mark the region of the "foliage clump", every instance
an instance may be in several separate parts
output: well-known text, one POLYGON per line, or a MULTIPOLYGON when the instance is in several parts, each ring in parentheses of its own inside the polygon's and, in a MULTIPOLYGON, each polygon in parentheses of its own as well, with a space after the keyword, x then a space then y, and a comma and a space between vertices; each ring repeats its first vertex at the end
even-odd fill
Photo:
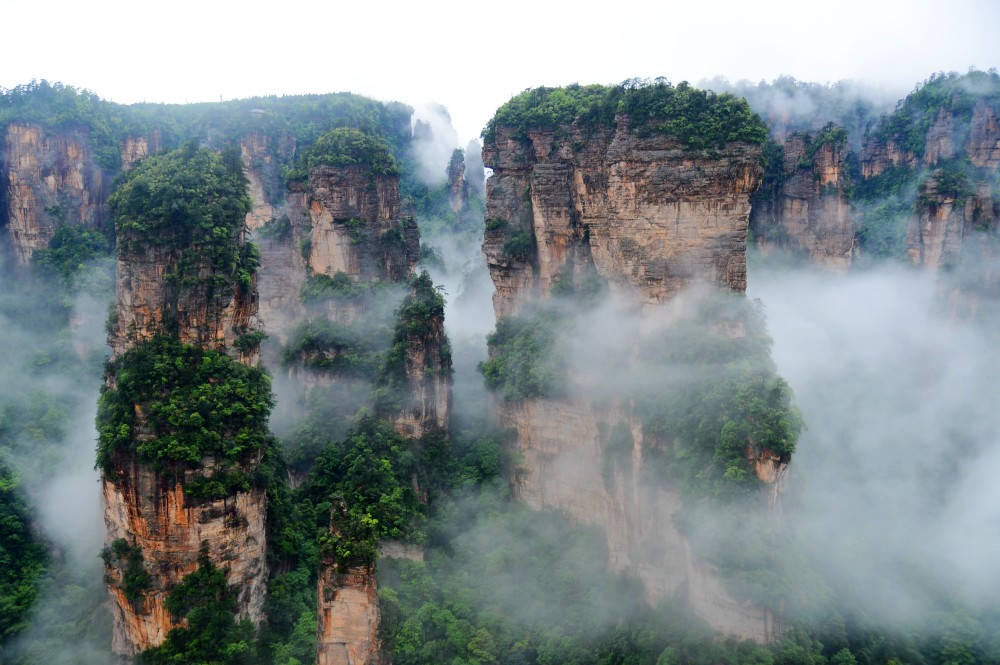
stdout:
POLYGON ((102 550, 101 557, 106 567, 119 569, 121 577, 119 587, 129 601, 136 607, 141 607, 144 593, 151 587, 152 577, 145 567, 143 551, 140 546, 132 544, 125 538, 117 538, 102 550))
POLYGON ((778 376, 770 356, 771 340, 766 331, 762 311, 745 298, 718 293, 699 302, 691 314, 645 340, 640 348, 640 366, 658 368, 655 376, 645 377, 635 397, 646 430, 666 440, 664 467, 685 495, 723 497, 759 486, 748 459, 748 450, 757 453, 766 450, 786 459, 792 454, 804 421, 791 403, 792 392, 786 381, 778 376))
POLYGON ((20 493, 19 477, 0 463, 0 645, 24 629, 28 622, 29 612, 38 596, 40 580, 46 569, 49 557, 45 547, 32 532, 28 508, 20 493))
POLYGON ((766 125, 750 109, 745 101, 727 93, 721 94, 697 89, 684 82, 675 86, 663 79, 649 80, 632 79, 615 86, 592 85, 582 86, 576 84, 560 88, 543 87, 526 90, 501 106, 483 131, 483 138, 488 142, 495 140, 497 127, 511 127, 515 136, 524 137, 531 130, 550 130, 567 129, 572 125, 591 131, 601 128, 613 130, 621 117, 628 117, 628 130, 637 135, 665 134, 674 137, 687 149, 720 148, 731 142, 763 143, 769 137, 766 125))
POLYGON ((92 230, 80 225, 59 224, 47 247, 33 252, 31 260, 32 268, 42 276, 56 279, 67 294, 73 294, 85 290, 96 290, 88 287, 102 286, 105 291, 109 285, 93 283, 98 277, 87 272, 100 272, 100 264, 106 263, 110 253, 110 243, 106 235, 98 230, 92 230))
POLYGON ((284 176, 289 180, 305 180, 312 169, 322 166, 365 166, 372 174, 383 175, 399 175, 401 170, 394 156, 391 145, 381 136, 350 127, 339 127, 320 136, 313 145, 306 149, 294 168, 286 171, 284 176))
POLYGON ((962 75, 953 72, 934 74, 905 98, 899 102, 893 112, 882 116, 878 124, 869 130, 868 137, 883 143, 892 142, 918 159, 923 157, 930 125, 941 111, 949 112, 959 124, 968 125, 977 102, 982 102, 996 107, 1000 102, 1000 75, 995 72, 971 71, 962 75))
POLYGON ((495 330, 487 336, 487 342, 491 350, 489 359, 479 364, 479 370, 482 374, 488 387, 501 393, 505 399, 513 400, 554 397, 562 395, 566 388, 566 374, 568 367, 568 355, 559 343, 560 330, 570 322, 566 313, 558 304, 540 303, 527 308, 518 316, 503 316, 498 320, 495 330))
POLYGON ((444 297, 434 286, 429 274, 424 271, 410 279, 411 293, 404 298, 397 312, 397 319, 390 347, 381 364, 375 379, 375 409, 381 413, 402 408, 412 390, 406 372, 406 355, 411 348, 427 348, 438 341, 432 338, 441 335, 441 358, 434 358, 429 352, 425 360, 429 364, 439 361, 450 368, 451 361, 450 348, 443 332, 444 312, 444 297))
POLYGON ((119 243, 119 252, 127 256, 143 251, 148 247, 162 246, 179 249, 180 255, 173 278, 184 284, 199 281, 206 261, 213 276, 227 282, 241 281, 255 270, 258 256, 239 241, 244 229, 245 218, 251 207, 246 178, 238 151, 230 148, 220 155, 207 148, 199 148, 190 143, 180 149, 146 158, 126 174, 108 201, 119 243))
MULTIPOLYGON (((107 371, 110 381, 102 390, 98 408, 97 424, 99 433, 97 463, 108 476, 113 476, 116 459, 124 452, 134 452, 140 461, 151 464, 155 469, 179 471, 199 468, 204 458, 212 456, 220 464, 235 465, 248 460, 264 448, 267 440, 267 420, 273 404, 269 377, 260 369, 246 366, 219 352, 185 344, 167 337, 160 336, 139 344, 108 364, 107 371)), ((247 480, 230 477, 229 481, 247 480)), ((212 490, 225 492, 221 486, 212 490)))
POLYGON ((234 665, 253 662, 254 628, 249 618, 237 623, 235 617, 238 608, 235 591, 229 587, 225 571, 215 566, 203 552, 196 571, 188 575, 172 590, 164 605, 179 626, 170 630, 162 644, 148 649, 139 655, 138 662, 144 665, 166 665, 172 663, 209 663, 213 665, 234 665))

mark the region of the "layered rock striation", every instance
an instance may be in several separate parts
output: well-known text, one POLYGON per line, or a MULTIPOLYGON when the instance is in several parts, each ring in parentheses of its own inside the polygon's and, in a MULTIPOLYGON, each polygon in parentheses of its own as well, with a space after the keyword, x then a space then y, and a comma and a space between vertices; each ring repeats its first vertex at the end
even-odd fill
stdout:
POLYGON ((757 245, 765 252, 775 248, 807 256, 813 263, 837 270, 846 270, 852 263, 856 231, 856 224, 849 196, 851 182, 848 161, 851 154, 846 144, 846 133, 838 139, 830 136, 792 133, 785 140, 777 157, 769 187, 765 187, 754 197, 750 223, 757 245))

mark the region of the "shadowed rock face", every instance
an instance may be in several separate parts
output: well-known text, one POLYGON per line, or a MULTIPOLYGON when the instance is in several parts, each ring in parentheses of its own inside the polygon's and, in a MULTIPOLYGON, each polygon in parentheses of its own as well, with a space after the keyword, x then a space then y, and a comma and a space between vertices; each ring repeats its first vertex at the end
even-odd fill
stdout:
MULTIPOLYGON (((518 140, 507 127, 496 127, 496 140, 484 146, 484 162, 495 171, 487 184, 487 229, 484 250, 496 290, 494 305, 497 317, 518 313, 529 301, 547 297, 554 283, 593 270, 616 292, 633 297, 647 314, 654 312, 683 289, 698 283, 743 293, 746 286, 746 244, 751 195, 761 183, 760 147, 735 143, 713 152, 684 150, 668 136, 636 137, 627 131, 627 119, 619 117, 616 130, 600 129, 584 133, 573 127, 533 132, 518 140)), ((504 426, 516 430, 521 464, 514 479, 516 494, 536 509, 557 509, 577 521, 602 527, 608 539, 611 569, 637 575, 651 604, 675 594, 686 594, 690 607, 722 634, 769 643, 779 636, 779 621, 766 609, 729 596, 714 569, 693 555, 688 540, 674 527, 674 517, 682 505, 677 489, 665 483, 650 485, 649 449, 662 444, 650 440, 630 404, 596 403, 585 398, 505 400, 496 396, 493 404, 504 426), (631 444, 624 450, 608 434, 615 430, 630 432, 631 444)), ((788 460, 748 459, 763 482, 778 487, 788 460)))
POLYGON ((822 143, 808 156, 806 139, 800 134, 790 134, 784 142, 780 186, 773 192, 762 191, 754 200, 751 223, 758 246, 765 252, 773 247, 805 254, 816 264, 837 270, 846 270, 852 263, 856 226, 847 192, 850 181, 847 167, 848 149, 833 142, 822 143))
POLYGON ((110 180, 93 161, 93 152, 86 134, 66 131, 52 132, 30 124, 11 123, 4 133, 0 158, 0 200, 5 204, 0 216, 0 222, 5 224, 14 265, 21 267, 27 266, 34 251, 47 248, 60 223, 96 228, 108 219, 105 204, 110 180))
POLYGON ((631 294, 650 304, 664 302, 686 286, 699 281, 740 292, 746 290, 746 244, 750 196, 761 183, 760 147, 746 144, 730 144, 710 155, 707 151, 686 151, 674 139, 661 135, 642 138, 629 134, 627 119, 620 118, 616 129, 548 131, 529 132, 526 139, 516 139, 509 128, 497 127, 495 140, 484 145, 484 163, 495 172, 488 181, 487 222, 484 250, 496 290, 493 303, 498 316, 517 312, 526 300, 546 295, 554 282, 590 264, 617 291, 631 294))
POLYGON ((374 566, 358 566, 349 568, 345 573, 339 573, 336 564, 326 560, 321 567, 317 590, 318 596, 317 665, 373 665, 380 662, 378 633, 379 613, 374 566))

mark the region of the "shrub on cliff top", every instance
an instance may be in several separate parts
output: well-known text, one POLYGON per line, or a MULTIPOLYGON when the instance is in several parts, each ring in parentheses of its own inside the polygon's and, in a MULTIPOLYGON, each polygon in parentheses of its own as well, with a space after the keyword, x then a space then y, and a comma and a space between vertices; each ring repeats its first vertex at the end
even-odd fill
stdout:
POLYGON ((197 148, 192 143, 183 148, 147 158, 126 174, 108 201, 119 242, 119 253, 129 255, 148 245, 165 245, 182 251, 177 267, 180 280, 198 277, 199 263, 208 258, 214 275, 234 280, 243 266, 244 253, 238 241, 242 233, 246 215, 252 209, 239 152, 230 148, 220 155, 206 148, 197 148))
POLYGON ((897 104, 896 110, 887 115, 883 115, 877 125, 868 132, 868 136, 880 143, 893 142, 902 149, 909 151, 917 158, 922 158, 926 147, 927 136, 931 123, 940 111, 947 111, 958 121, 957 125, 967 124, 971 119, 976 103, 981 101, 996 109, 1000 108, 1000 76, 995 72, 971 71, 963 76, 956 73, 940 73, 932 76, 897 104))
POLYGON ((722 146, 731 142, 763 143, 769 137, 766 125, 750 109, 745 100, 729 95, 699 90, 684 82, 674 86, 662 79, 651 81, 632 79, 615 86, 590 85, 582 86, 576 84, 561 88, 539 88, 527 90, 505 103, 488 123, 482 134, 487 142, 495 140, 496 127, 503 126, 512 128, 516 136, 524 136, 530 129, 549 129, 567 128, 572 124, 590 130, 600 127, 615 128, 619 116, 628 116, 630 132, 640 135, 659 133, 675 136, 687 149, 702 149, 722 146))
POLYGON ((348 127, 341 127, 330 131, 320 136, 314 144, 306 150, 294 168, 287 170, 284 174, 287 180, 304 180, 312 169, 321 166, 348 166, 359 165, 368 167, 373 174, 382 175, 399 175, 400 168, 387 141, 381 137, 348 127))

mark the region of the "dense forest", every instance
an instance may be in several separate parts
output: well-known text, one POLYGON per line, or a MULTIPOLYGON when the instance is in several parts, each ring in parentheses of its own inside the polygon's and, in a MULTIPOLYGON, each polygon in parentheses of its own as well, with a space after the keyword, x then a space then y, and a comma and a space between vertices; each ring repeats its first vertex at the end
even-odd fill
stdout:
MULTIPOLYGON (((107 201, 89 223, 76 223, 68 201, 43 211, 52 238, 22 267, 13 259, 6 187, 1 197, 0 334, 5 348, 0 389, 0 663, 113 663, 108 585, 140 610, 153 581, 136 542, 103 537, 97 479, 111 479, 134 458, 183 486, 184 499, 198 505, 256 489, 266 494, 266 596, 259 626, 238 614, 237 590, 207 554, 167 595, 165 607, 176 623, 162 642, 135 657, 141 663, 310 663, 316 660, 321 571, 375 570, 382 659, 399 664, 848 665, 1000 663, 1000 621, 993 576, 981 580, 986 595, 966 592, 965 580, 927 572, 947 556, 889 559, 876 555, 879 534, 818 531, 799 515, 815 515, 814 490, 829 480, 816 467, 832 468, 854 431, 820 408, 824 393, 788 367, 769 315, 784 308, 724 292, 670 312, 669 325, 643 336, 619 319, 614 343, 582 350, 614 368, 583 392, 596 404, 629 403, 646 439, 643 486, 670 486, 680 499, 673 524, 734 597, 779 616, 777 636, 768 643, 722 636, 691 608, 686 588, 651 602, 636 577, 608 565, 614 556, 601 529, 552 510, 532 510, 518 493, 518 432, 500 427, 492 403, 579 398, 581 341, 610 315, 611 287, 596 270, 572 276, 515 315, 494 319, 481 247, 485 231, 506 221, 485 218, 486 195, 476 141, 427 179, 420 143, 435 140, 409 107, 344 93, 187 105, 118 105, 67 85, 36 82, 0 93, 0 131, 18 122, 87 142, 107 201), (420 229, 419 257, 407 254, 404 223, 374 232, 360 216, 334 221, 354 246, 368 246, 374 279, 311 270, 315 240, 307 221, 279 211, 329 168, 356 169, 371 194, 378 178, 398 178, 403 205, 420 229), (233 337, 201 346, 179 338, 185 293, 252 299, 263 276, 262 253, 279 244, 306 263, 305 277, 295 294, 301 314, 288 326, 247 325, 233 337), (154 338, 116 329, 115 265, 155 250, 171 257, 162 277, 175 304, 154 338), (435 350, 423 380, 447 378, 456 395, 446 428, 407 437, 395 423, 416 408, 412 349, 435 350), (750 447, 786 461, 821 443, 831 447, 793 474, 777 521, 746 451, 750 447), (278 213, 256 230, 244 225, 252 204, 240 141, 251 135, 270 139, 249 164, 268 174, 262 194, 278 213), (877 603, 862 580, 815 554, 825 538, 852 568, 898 565, 901 585, 886 584, 877 603), (120 146, 134 136, 151 139, 151 155, 126 166, 120 146), (111 359, 105 336, 127 336, 134 346, 111 359), (448 176, 464 162, 464 187, 458 200, 448 176), (417 267, 399 280, 389 273, 412 258, 417 267), (393 548, 420 556, 385 556, 393 548)), ((961 153, 927 162, 928 127, 943 110, 966 128, 975 110, 1000 105, 997 74, 934 75, 892 109, 819 86, 778 80, 825 112, 774 120, 768 114, 769 85, 713 92, 663 80, 529 90, 505 103, 483 131, 487 142, 503 130, 519 141, 533 131, 627 131, 639 137, 666 135, 686 154, 710 158, 731 141, 762 147, 763 196, 779 197, 785 176, 782 140, 799 132, 809 162, 825 144, 856 151, 843 161, 851 183, 845 198, 857 215, 858 272, 868 279, 905 258, 907 225, 933 193, 964 204, 998 183, 997 165, 977 166, 961 153), (875 175, 862 173, 862 145, 891 142, 912 157, 875 175)), ((962 459, 989 459, 989 416, 975 399, 940 412, 940 452, 953 466, 915 476, 931 495, 965 485, 962 459)), ((961 333, 984 371, 998 365, 989 325, 995 295, 966 261, 943 272, 976 301, 976 328, 961 333)), ((634 432, 611 423, 601 435, 603 480, 612 493, 634 455, 634 432)), ((938 365, 897 371, 900 406, 946 371, 952 349, 920 346, 938 365)), ((804 257, 751 254, 763 294, 772 294, 804 257)), ((962 236, 971 248, 996 242, 998 207, 994 204, 962 236)), ((510 261, 536 262, 536 241, 529 235, 507 239, 510 261)), ((872 380, 855 356, 829 386, 872 380)), ((762 243, 780 233, 751 216, 751 234, 762 243)), ((859 397, 850 407, 859 423, 869 417, 859 397)), ((899 544, 886 532, 885 550, 894 554, 899 544)), ((929 287, 928 308, 944 309, 929 287)))

